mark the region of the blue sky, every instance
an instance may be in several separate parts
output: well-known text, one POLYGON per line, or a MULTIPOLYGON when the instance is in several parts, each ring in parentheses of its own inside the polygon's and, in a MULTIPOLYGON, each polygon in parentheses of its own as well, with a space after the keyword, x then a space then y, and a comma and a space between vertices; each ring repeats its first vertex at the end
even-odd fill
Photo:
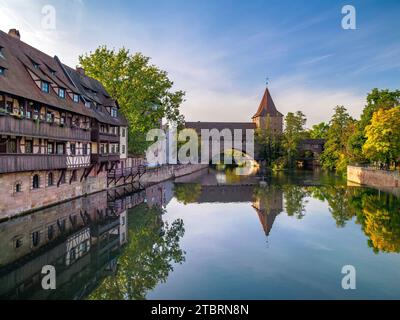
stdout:
POLYGON ((266 76, 270 78, 270 89, 278 109, 284 113, 301 109, 309 117, 308 126, 329 119, 336 104, 345 105, 353 116, 357 117, 362 109, 367 92, 374 88, 400 88, 400 28, 398 24, 400 13, 400 1, 379 1, 375 0, 351 1, 273 1, 215 0, 211 1, 177 0, 116 1, 80 0, 0 0, 0 29, 7 32, 9 28, 18 28, 22 35, 22 40, 52 55, 56 54, 70 66, 77 65, 79 54, 93 50, 102 44, 117 48, 124 46, 133 52, 140 51, 152 58, 153 63, 168 71, 177 88, 187 91, 186 101, 182 110, 188 120, 215 121, 248 121, 256 110, 264 89, 266 76), (46 4, 51 4, 56 8, 57 28, 51 31, 44 30, 41 25, 41 9, 46 4), (342 7, 347 4, 356 7, 357 30, 341 29, 342 7))

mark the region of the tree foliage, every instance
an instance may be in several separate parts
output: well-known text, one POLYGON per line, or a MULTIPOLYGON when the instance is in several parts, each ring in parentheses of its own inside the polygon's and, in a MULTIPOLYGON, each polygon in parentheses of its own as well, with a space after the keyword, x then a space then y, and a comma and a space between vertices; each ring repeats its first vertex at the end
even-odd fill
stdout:
POLYGON ((130 54, 129 50, 123 48, 117 51, 109 49, 105 46, 101 46, 93 52, 80 56, 79 59, 80 63, 85 70, 86 74, 100 81, 111 96, 117 100, 121 108, 122 112, 129 122, 129 152, 136 154, 142 154, 148 145, 145 140, 145 136, 148 130, 160 127, 161 119, 165 118, 170 121, 181 123, 183 118, 179 111, 179 107, 183 101, 185 93, 182 91, 173 91, 173 83, 168 77, 167 72, 161 70, 154 65, 150 64, 150 58, 146 57, 140 53, 130 54))
POLYGON ((316 125, 313 125, 311 130, 309 130, 309 137, 312 139, 326 139, 328 134, 329 126, 327 123, 323 122, 320 123, 316 125))
POLYGON ((294 167, 294 158, 297 153, 298 144, 305 136, 306 130, 305 132, 306 117, 300 110, 295 113, 289 112, 285 118, 285 128, 283 136, 283 145, 286 151, 288 160, 289 166, 294 167))
POLYGON ((400 106, 386 110, 384 109, 380 109, 373 114, 371 122, 365 129, 365 135, 367 139, 363 147, 363 153, 368 160, 381 162, 389 165, 393 162, 397 162, 400 158, 400 106))
POLYGON ((349 114, 344 106, 337 106, 329 125, 329 129, 327 133, 327 139, 323 153, 321 155, 321 162, 324 169, 335 170, 338 172, 344 172, 347 166, 348 158, 347 142, 354 129, 355 122, 349 114))

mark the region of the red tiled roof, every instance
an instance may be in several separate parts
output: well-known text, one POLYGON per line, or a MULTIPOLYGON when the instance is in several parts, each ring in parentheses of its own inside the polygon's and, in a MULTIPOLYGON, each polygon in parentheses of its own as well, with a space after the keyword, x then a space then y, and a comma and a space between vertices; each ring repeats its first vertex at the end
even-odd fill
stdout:
POLYGON ((264 117, 267 115, 269 115, 273 117, 283 117, 283 116, 277 109, 270 94, 268 87, 267 87, 258 109, 256 113, 252 118, 261 117, 259 116, 264 117))
POLYGON ((94 118, 101 122, 116 125, 127 125, 126 119, 119 113, 118 118, 113 118, 104 107, 118 107, 117 103, 108 94, 99 81, 86 76, 82 76, 73 69, 65 66, 61 63, 57 57, 52 57, 11 36, 0 30, 0 46, 5 59, 0 56, 0 66, 6 68, 6 75, 0 77, 0 91, 6 93, 41 103, 56 108, 94 118), (49 93, 42 92, 31 77, 48 82, 52 85, 64 88, 71 93, 75 93, 94 101, 97 103, 97 107, 92 109, 86 107, 82 101, 76 103, 69 98, 63 99, 59 98, 56 92, 51 87, 49 93), (82 84, 90 89, 90 90, 85 90, 82 84), (36 68, 34 64, 40 65, 36 68), (75 77, 78 81, 74 81, 75 77), (95 91, 96 94, 90 91, 95 91))

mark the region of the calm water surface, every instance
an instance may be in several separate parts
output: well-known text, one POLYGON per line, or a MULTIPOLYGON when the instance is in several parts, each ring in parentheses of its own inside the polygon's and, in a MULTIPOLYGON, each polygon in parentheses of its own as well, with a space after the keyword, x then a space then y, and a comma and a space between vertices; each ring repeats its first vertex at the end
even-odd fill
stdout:
POLYGON ((68 204, 0 224, 1 249, 0 272, 0 297, 9 298, 124 299, 313 299, 400 298, 400 199, 395 196, 399 190, 378 191, 373 189, 347 186, 345 182, 331 176, 315 172, 299 172, 288 175, 283 174, 266 178, 267 187, 260 186, 260 177, 239 178, 230 172, 205 171, 144 189, 139 186, 123 189, 80 202, 68 204), (57 291, 43 292, 40 287, 40 265, 55 264, 57 271, 57 291), (343 275, 341 271, 346 264, 356 268, 356 290, 343 290, 341 286, 343 275), (49 241, 49 226, 53 223, 55 228, 53 239, 49 241), (21 248, 15 248, 18 237, 22 239, 21 248), (64 216, 66 221, 63 229, 59 227, 64 216), (38 245, 35 230, 39 230, 40 240, 38 245), (105 205, 100 199, 107 199, 105 205))

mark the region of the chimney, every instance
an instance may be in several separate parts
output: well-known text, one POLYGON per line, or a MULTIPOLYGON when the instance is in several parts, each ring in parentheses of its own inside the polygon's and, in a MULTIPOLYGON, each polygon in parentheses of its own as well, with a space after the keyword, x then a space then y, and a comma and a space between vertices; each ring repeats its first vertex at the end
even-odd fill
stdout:
POLYGON ((10 36, 19 40, 20 40, 20 34, 19 30, 15 29, 10 29, 8 33, 9 36, 10 34, 10 36))
POLYGON ((78 67, 77 65, 76 70, 80 75, 85 76, 85 69, 79 66, 78 67))

